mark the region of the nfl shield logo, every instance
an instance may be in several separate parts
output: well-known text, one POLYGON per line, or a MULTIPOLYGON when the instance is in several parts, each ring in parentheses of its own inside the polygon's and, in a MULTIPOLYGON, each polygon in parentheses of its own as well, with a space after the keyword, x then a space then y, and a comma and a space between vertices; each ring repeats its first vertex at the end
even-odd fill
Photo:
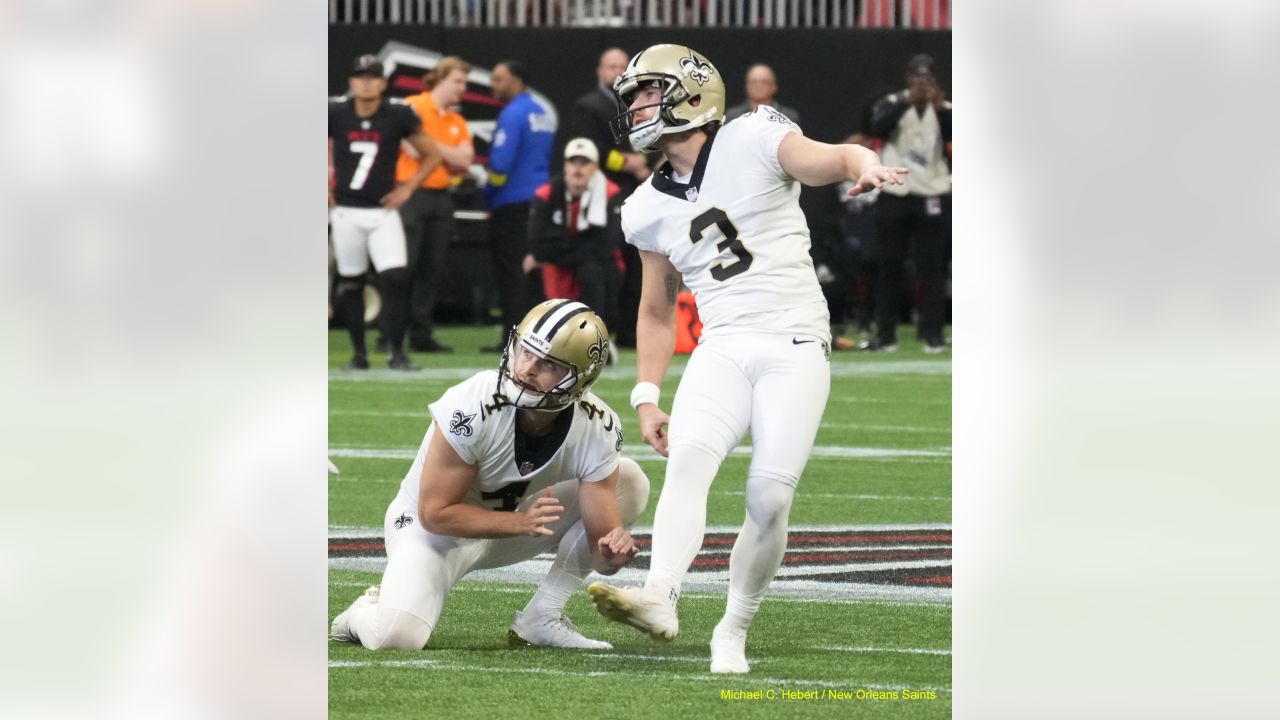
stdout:
POLYGON ((518 470, 521 476, 525 476, 534 470, 534 466, 532 462, 528 461, 524 461, 519 465, 518 470))
POLYGON ((686 192, 686 198, 691 202, 696 202, 698 197, 698 189, 695 185, 695 187, 690 187, 686 192))

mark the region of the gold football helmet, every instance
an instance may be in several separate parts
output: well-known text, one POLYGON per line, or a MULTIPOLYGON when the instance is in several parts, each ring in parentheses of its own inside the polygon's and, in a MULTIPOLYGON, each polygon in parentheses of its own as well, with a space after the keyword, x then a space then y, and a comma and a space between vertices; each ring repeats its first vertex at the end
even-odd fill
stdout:
POLYGON ((539 304, 529 311, 520 323, 512 329, 499 368, 498 392, 514 405, 525 409, 559 411, 569 406, 583 395, 599 377, 609 358, 609 333, 602 319, 586 305, 575 300, 553 299, 539 304), (544 393, 517 380, 513 373, 517 356, 521 348, 566 368, 566 374, 554 387, 544 393))
POLYGON ((722 122, 725 109, 725 85, 716 68, 701 54, 685 46, 660 43, 635 55, 615 82, 614 91, 620 112, 611 124, 616 141, 621 143, 627 138, 637 150, 650 151, 661 135, 687 131, 714 122, 722 122), (662 93, 654 119, 632 128, 633 112, 630 107, 636 91, 656 82, 662 93))

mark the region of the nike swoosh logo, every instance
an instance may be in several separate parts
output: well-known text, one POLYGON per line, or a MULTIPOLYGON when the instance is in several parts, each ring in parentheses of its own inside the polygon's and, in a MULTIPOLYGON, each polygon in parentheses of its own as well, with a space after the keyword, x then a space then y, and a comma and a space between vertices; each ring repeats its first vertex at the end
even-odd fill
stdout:
POLYGON ((792 343, 796 345, 815 342, 816 341, 811 339, 809 340, 800 340, 793 338, 792 343))

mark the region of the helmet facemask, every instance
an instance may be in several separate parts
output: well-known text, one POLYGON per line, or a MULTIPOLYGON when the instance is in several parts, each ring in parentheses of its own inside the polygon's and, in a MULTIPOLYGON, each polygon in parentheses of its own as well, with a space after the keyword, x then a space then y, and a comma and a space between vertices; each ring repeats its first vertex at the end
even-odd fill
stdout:
POLYGON ((522 409, 558 412, 569 406, 575 398, 569 392, 578 381, 579 372, 572 364, 542 353, 530 343, 522 339, 517 329, 513 327, 504 350, 499 370, 500 375, 498 392, 503 395, 514 405, 522 409), (544 391, 530 386, 516 376, 517 359, 522 348, 536 357, 553 362, 565 369, 564 377, 548 390, 544 391))
POLYGON ((621 143, 628 140, 635 149, 643 152, 654 151, 657 140, 661 135, 680 131, 679 125, 683 123, 672 115, 671 109, 678 102, 673 97, 673 90, 681 95, 685 94, 675 78, 668 75, 649 75, 635 78, 620 77, 615 85, 615 99, 618 104, 619 114, 611 121, 610 126, 616 142, 621 143), (659 102, 635 108, 630 108, 636 93, 645 88, 657 85, 661 94, 659 102), (634 115, 636 111, 657 107, 652 119, 638 126, 633 126, 634 115))
POLYGON ((608 357, 608 331, 598 316, 581 302, 557 299, 539 304, 528 313, 518 326, 511 328, 500 365, 496 392, 517 408, 556 412, 569 407, 583 395, 600 375, 608 357), (521 353, 527 353, 540 362, 550 362, 564 370, 564 374, 549 388, 531 387, 521 373, 521 353))
POLYGON ((657 140, 663 135, 685 132, 723 119, 724 87, 716 69, 704 58, 685 46, 657 45, 643 51, 631 59, 626 70, 615 81, 613 89, 619 112, 609 125, 617 143, 628 140, 635 149, 646 152, 656 151, 657 140), (659 102, 634 109, 630 107, 637 92, 655 86, 661 93, 659 102), (634 112, 648 108, 657 108, 653 118, 633 128, 634 112))

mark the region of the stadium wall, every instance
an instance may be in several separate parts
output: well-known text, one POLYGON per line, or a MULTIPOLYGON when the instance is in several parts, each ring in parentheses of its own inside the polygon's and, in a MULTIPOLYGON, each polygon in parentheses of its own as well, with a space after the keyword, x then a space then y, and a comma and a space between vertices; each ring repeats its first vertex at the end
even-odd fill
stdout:
POLYGON ((616 45, 631 53, 658 42, 687 43, 711 58, 725 77, 729 106, 742 102, 745 71, 753 62, 767 62, 776 72, 780 89, 778 102, 794 107, 801 114, 806 135, 821 141, 837 142, 858 128, 859 114, 874 95, 900 88, 903 66, 912 55, 926 51, 934 57, 943 89, 951 90, 951 35, 950 31, 878 30, 637 28, 580 29, 445 28, 426 26, 331 25, 329 29, 329 94, 345 93, 347 72, 353 58, 362 53, 376 53, 389 41, 397 41, 446 54, 458 55, 486 70, 505 58, 523 61, 532 73, 532 86, 551 100, 563 116, 575 99, 591 87, 600 51, 616 45))

